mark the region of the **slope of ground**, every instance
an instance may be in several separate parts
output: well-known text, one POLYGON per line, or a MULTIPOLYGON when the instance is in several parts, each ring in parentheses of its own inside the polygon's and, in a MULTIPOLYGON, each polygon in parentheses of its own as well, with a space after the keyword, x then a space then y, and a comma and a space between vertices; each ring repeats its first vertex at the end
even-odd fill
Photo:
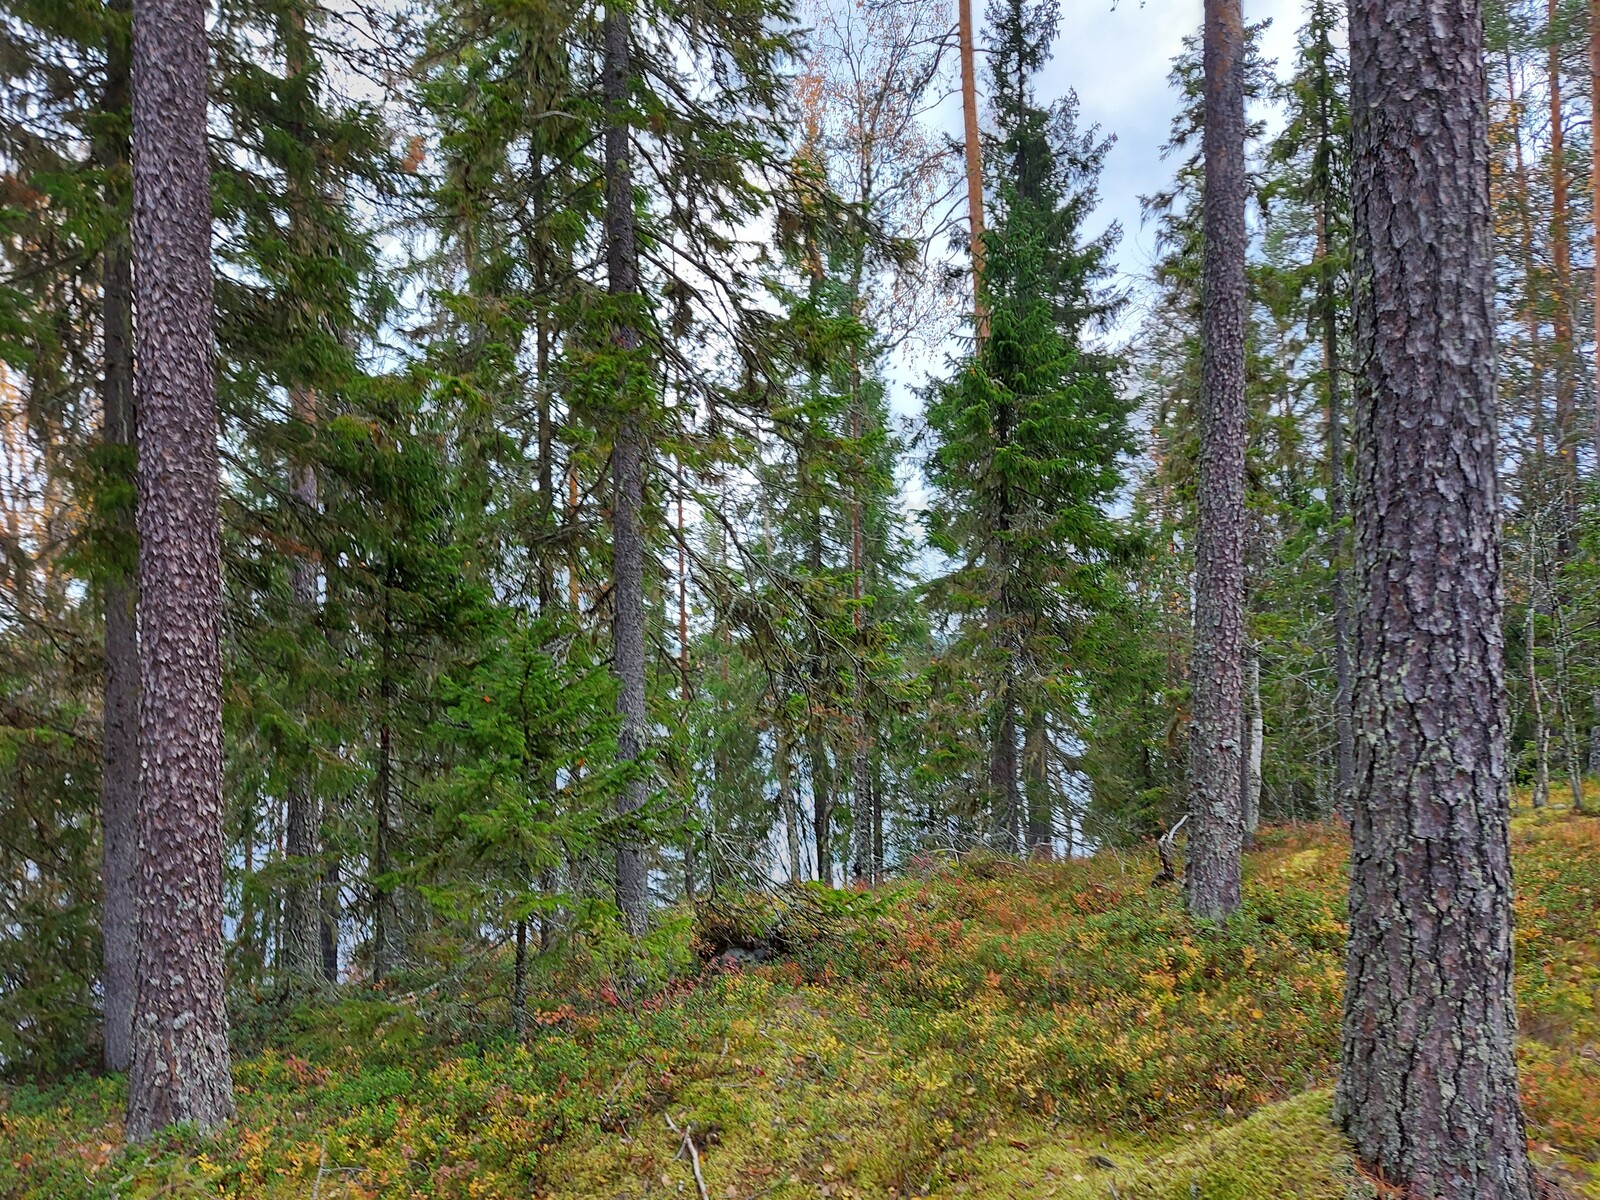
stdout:
MULTIPOLYGON (((121 1080, 90 1077, 0 1091, 0 1198, 232 1196, 278 1198, 679 1197, 742 1198, 960 1196, 1215 1198, 1278 1196, 1332 1200, 1371 1195, 1327 1119, 1342 981, 1344 851, 1328 829, 1272 831, 1249 860, 1246 908, 1223 932, 1189 922, 1173 889, 1150 886, 1155 864, 1143 855, 1104 854, 1089 862, 1024 866, 991 859, 937 867, 864 896, 810 892, 785 902, 730 906, 720 917, 736 939, 777 943, 787 954, 772 964, 690 973, 687 921, 667 925, 643 961, 623 967, 617 943, 597 935, 541 964, 545 1009, 522 1044, 505 1037, 504 963, 459 963, 444 982, 401 998, 373 993, 329 1007, 241 1014, 236 1072, 240 1119, 216 1135, 177 1134, 135 1151, 120 1147, 121 1080), (680 978, 634 1001, 616 981, 675 972, 680 978)), ((1515 823, 1524 1080, 1536 1155, 1574 1195, 1600 1198, 1600 822, 1547 815, 1515 823)))

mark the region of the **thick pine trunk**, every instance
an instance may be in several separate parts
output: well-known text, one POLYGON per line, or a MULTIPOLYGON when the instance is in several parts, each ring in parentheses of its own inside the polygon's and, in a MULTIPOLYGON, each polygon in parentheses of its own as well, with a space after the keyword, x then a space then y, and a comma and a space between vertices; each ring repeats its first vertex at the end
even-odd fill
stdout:
MULTIPOLYGON (((622 378, 623 406, 612 449, 613 491, 613 663, 618 680, 619 756, 624 762, 636 762, 644 752, 648 728, 646 681, 643 503, 644 433, 641 416, 629 394, 634 389, 622 378)), ((606 217, 608 288, 611 295, 625 303, 637 294, 638 270, 630 140, 627 122, 630 34, 626 11, 608 7, 604 20, 603 93, 609 116, 605 134, 606 217)), ((616 850, 616 896, 625 925, 631 932, 642 933, 648 925, 648 882, 644 854, 636 836, 626 833, 616 850)), ((639 347, 639 333, 624 316, 613 331, 614 343, 625 360, 624 376, 637 368, 632 361, 639 347)), ((648 783, 642 778, 631 781, 617 799, 617 812, 625 819, 642 809, 648 797, 648 783)))
POLYGON ((1515 1064, 1505 696, 1496 464, 1494 296, 1481 0, 1356 0, 1351 11, 1357 362, 1361 364, 1355 403, 1359 756, 1353 808, 1349 951, 1337 1116, 1366 1164, 1390 1182, 1437 1200, 1529 1200, 1536 1190, 1527 1155, 1515 1064))
POLYGON ((1193 690, 1189 756, 1190 816, 1185 884, 1189 910, 1199 917, 1224 921, 1240 904, 1240 785, 1242 768, 1244 563, 1246 234, 1245 209, 1244 32, 1239 0, 1206 0, 1204 41, 1205 131, 1202 409, 1194 611, 1193 690))
POLYGON ((139 819, 137 981, 126 1135, 134 1142, 178 1121, 214 1127, 234 1113, 224 990, 222 875, 221 589, 218 436, 213 377, 211 222, 206 135, 207 49, 201 0, 138 0, 133 31, 133 128, 137 394, 141 797, 139 819))
POLYGON ((1015 687, 1009 653, 1002 671, 996 704, 995 727, 990 745, 989 768, 989 786, 993 808, 991 816, 994 842, 997 849, 1008 854, 1018 853, 1021 817, 1015 687))
MULTIPOLYGON (((104 1063, 109 1071, 127 1071, 131 1060, 131 1031, 135 998, 139 756, 138 735, 139 674, 135 584, 122 559, 123 549, 134 542, 132 506, 119 499, 115 520, 119 543, 104 580, 104 672, 101 792, 102 818, 104 1063)), ((132 330, 133 285, 131 248, 124 234, 113 233, 103 250, 103 467, 108 481, 127 487, 134 483, 135 426, 132 330)), ((124 114, 130 101, 128 44, 115 38, 108 50, 103 108, 106 114, 124 114)), ((128 163, 129 148, 125 137, 106 138, 99 155, 109 169, 128 163)), ((128 11, 126 0, 111 6, 120 16, 128 11)))

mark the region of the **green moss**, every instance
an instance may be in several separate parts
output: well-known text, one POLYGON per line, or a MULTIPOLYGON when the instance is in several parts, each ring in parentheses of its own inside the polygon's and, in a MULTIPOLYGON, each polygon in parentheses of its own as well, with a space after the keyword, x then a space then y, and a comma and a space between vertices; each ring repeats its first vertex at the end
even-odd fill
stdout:
POLYGON ((1292 1200, 1349 1200, 1376 1196, 1374 1190, 1358 1175, 1343 1138, 1329 1122, 1329 1093, 1322 1089, 1264 1108, 1243 1122, 1165 1146, 1090 1148, 1043 1132, 1036 1138, 1014 1137, 981 1157, 971 1177, 939 1195, 1052 1196, 1067 1200, 1120 1196, 1125 1200, 1257 1200, 1268 1197, 1292 1200))

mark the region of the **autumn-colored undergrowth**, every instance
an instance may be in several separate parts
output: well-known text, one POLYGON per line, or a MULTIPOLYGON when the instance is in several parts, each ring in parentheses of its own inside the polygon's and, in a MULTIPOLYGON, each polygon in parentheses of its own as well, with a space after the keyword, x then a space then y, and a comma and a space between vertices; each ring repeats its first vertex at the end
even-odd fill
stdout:
MULTIPOLYGON (((89 1077, 7 1087, 0 1094, 0 1198, 233 1196, 254 1198, 695 1197, 699 1192, 683 1139, 692 1138, 710 1197, 1045 1196, 1340 1198, 1368 1194, 1327 1117, 1342 981, 1344 850, 1332 829, 1271 830, 1250 859, 1245 911, 1222 932, 1188 920, 1173 889, 1152 887, 1148 856, 1106 853, 1083 863, 1021 865, 993 858, 935 867, 862 896, 814 895, 825 936, 787 940, 788 958, 755 967, 692 970, 688 921, 669 923, 644 962, 625 965, 594 938, 540 962, 541 1011, 520 1043, 507 1033, 505 963, 488 957, 404 996, 363 993, 330 1005, 241 1011, 235 1070, 240 1118, 217 1134, 174 1133, 151 1147, 120 1146, 121 1080, 89 1077)), ((1571 1193, 1600 1198, 1600 823, 1551 814, 1515 822, 1523 1078, 1536 1155, 1571 1193)))

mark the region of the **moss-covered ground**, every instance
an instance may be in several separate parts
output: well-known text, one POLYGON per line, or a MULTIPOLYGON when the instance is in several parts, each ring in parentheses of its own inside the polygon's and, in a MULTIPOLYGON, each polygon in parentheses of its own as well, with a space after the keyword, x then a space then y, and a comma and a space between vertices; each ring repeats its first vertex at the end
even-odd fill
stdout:
MULTIPOLYGON (((89 1076, 0 1090, 0 1197, 72 1200, 89 1197, 438 1198, 698 1197, 690 1138, 708 1197, 785 1200, 801 1197, 1338 1198, 1373 1195, 1328 1119, 1342 981, 1344 850, 1331 829, 1272 830, 1249 860, 1245 910, 1222 932, 1190 922, 1146 855, 1106 853, 1088 861, 1022 866, 992 859, 935 867, 866 895, 814 895, 804 903, 820 936, 793 935, 782 960, 739 968, 694 966, 688 918, 667 922, 640 963, 596 935, 538 962, 539 1015, 522 1041, 508 1036, 507 963, 493 956, 457 964, 407 995, 363 991, 331 1005, 286 1006, 264 997, 236 1021, 238 1121, 211 1136, 180 1131, 135 1150, 121 1147, 122 1080, 89 1076)), ((1550 815, 1515 822, 1522 1070, 1535 1156, 1571 1195, 1600 1199, 1600 821, 1550 815)))

